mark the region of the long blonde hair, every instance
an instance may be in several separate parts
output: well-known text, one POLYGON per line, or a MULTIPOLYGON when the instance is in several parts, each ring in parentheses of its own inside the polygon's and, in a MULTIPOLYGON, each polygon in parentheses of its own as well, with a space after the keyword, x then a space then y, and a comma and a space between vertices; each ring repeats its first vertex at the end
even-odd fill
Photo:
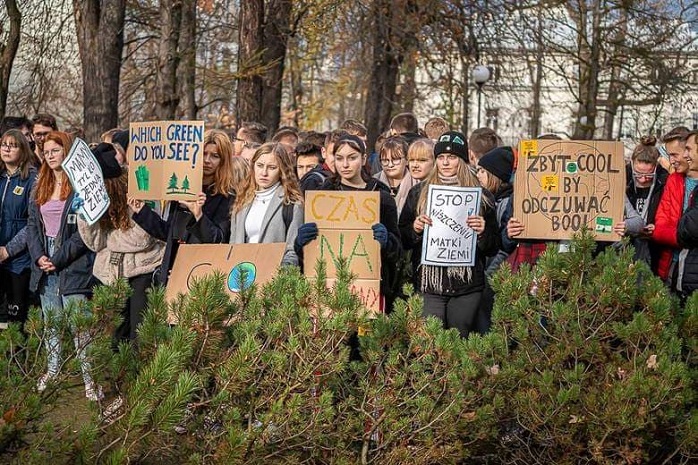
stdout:
MULTIPOLYGON (((438 169, 438 165, 436 165, 422 183, 422 187, 418 201, 416 215, 425 214, 428 192, 428 186, 432 184, 437 185, 443 185, 439 177, 438 169)), ((482 187, 476 175, 471 171, 470 166, 462 159, 458 157, 458 165, 457 174, 458 182, 457 186, 462 187, 482 187)), ((482 214, 484 211, 485 204, 491 206, 489 200, 486 196, 482 196, 483 201, 481 202, 480 213, 482 214)))
POLYGON ((293 164, 287 151, 283 144, 276 142, 271 142, 264 144, 257 149, 251 161, 249 173, 246 184, 239 191, 233 206, 233 214, 237 213, 254 200, 255 192, 259 189, 254 172, 254 166, 257 160, 262 156, 270 153, 274 155, 280 169, 280 182, 281 186, 284 191, 284 204, 291 204, 302 203, 303 197, 301 193, 293 164))

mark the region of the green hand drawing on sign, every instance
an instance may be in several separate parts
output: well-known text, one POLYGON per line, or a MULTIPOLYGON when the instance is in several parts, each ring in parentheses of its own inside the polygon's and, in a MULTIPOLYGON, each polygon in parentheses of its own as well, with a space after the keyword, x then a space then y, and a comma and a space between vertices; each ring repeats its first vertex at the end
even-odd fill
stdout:
POLYGON ((135 172, 137 184, 138 191, 149 191, 149 177, 150 173, 148 169, 145 165, 140 165, 135 172))

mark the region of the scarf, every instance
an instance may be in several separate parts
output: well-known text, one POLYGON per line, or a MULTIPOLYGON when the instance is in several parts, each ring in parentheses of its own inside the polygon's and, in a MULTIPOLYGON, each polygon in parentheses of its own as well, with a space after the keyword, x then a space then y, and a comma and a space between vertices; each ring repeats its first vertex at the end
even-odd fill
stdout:
MULTIPOLYGON (((411 188, 419 182, 413 178, 409 172, 409 170, 405 170, 404 176, 400 183, 395 199, 399 217, 411 188)), ((389 181, 384 171, 379 171, 374 177, 390 187, 389 181)))
POLYGON ((456 175, 449 177, 443 176, 439 174, 438 177, 441 184, 450 186, 457 185, 459 182, 458 176, 456 175))

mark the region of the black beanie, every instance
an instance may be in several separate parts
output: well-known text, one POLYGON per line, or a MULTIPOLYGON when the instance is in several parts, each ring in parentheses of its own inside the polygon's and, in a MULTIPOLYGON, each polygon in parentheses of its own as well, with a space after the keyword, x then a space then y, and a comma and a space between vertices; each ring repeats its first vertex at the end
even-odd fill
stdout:
POLYGON ((513 171, 514 157, 511 147, 498 147, 491 150, 480 158, 478 165, 504 182, 509 182, 513 171))
POLYGON ((113 146, 107 143, 101 143, 91 150, 96 159, 102 171, 103 177, 105 179, 116 178, 122 175, 122 169, 117 160, 116 159, 116 152, 113 146))
POLYGON ((450 153, 455 155, 462 159, 467 163, 469 162, 468 149, 466 137, 462 133, 455 131, 449 131, 440 136, 435 146, 434 151, 435 158, 444 153, 450 153))

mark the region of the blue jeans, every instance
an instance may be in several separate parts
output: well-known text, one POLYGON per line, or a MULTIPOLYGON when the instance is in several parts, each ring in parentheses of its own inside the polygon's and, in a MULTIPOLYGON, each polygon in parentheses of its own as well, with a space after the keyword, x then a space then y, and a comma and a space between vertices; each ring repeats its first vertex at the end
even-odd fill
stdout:
MULTIPOLYGON (((87 311, 87 297, 82 294, 77 294, 65 296, 59 295, 59 276, 53 272, 46 276, 46 280, 41 289, 40 296, 43 317, 45 326, 46 342, 46 347, 48 354, 48 374, 52 377, 60 373, 62 348, 60 335, 57 329, 59 322, 66 317, 65 310, 79 309, 81 311, 87 311)), ((86 348, 90 341, 88 334, 73 334, 76 356, 80 362, 83 379, 86 386, 92 385, 93 381, 90 372, 90 366, 86 356, 86 348)), ((49 254, 53 255, 53 241, 49 241, 49 254)))

